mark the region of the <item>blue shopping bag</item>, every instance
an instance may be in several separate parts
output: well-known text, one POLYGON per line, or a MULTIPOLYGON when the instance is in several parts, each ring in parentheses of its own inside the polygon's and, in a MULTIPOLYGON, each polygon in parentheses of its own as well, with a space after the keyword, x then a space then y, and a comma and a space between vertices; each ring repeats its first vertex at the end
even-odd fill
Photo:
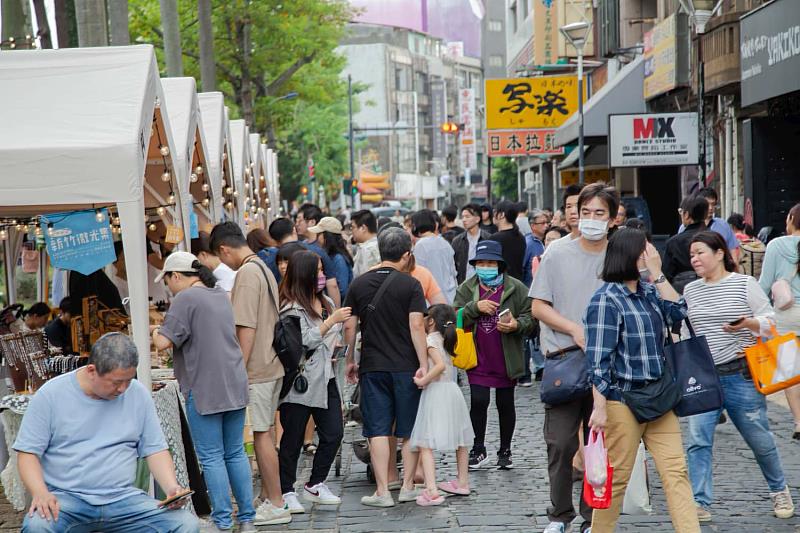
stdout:
POLYGON ((723 406, 723 391, 715 365, 705 336, 696 336, 690 322, 685 319, 691 336, 674 343, 670 334, 666 334, 665 356, 672 370, 674 378, 681 390, 681 398, 674 410, 677 416, 684 417, 716 410, 723 406))

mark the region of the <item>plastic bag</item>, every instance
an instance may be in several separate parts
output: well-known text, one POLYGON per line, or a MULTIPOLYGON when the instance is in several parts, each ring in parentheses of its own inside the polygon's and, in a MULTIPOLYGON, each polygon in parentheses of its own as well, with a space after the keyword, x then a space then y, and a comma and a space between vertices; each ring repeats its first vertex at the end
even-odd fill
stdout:
POLYGON ((588 442, 584 448, 585 478, 589 484, 596 489, 601 489, 606 486, 608 461, 607 458, 607 451, 604 444, 604 433, 591 430, 588 438, 588 442))
POLYGON ((630 515, 645 515, 652 513, 647 475, 647 463, 644 443, 640 442, 630 479, 624 496, 622 513, 630 515))
POLYGON ((781 343, 777 348, 777 366, 772 381, 773 384, 789 380, 800 374, 800 352, 796 339, 781 343))
POLYGON ((594 509, 606 509, 610 507, 612 495, 613 468, 609 463, 606 468, 605 478, 605 482, 602 487, 596 488, 589 483, 587 475, 584 476, 583 495, 583 499, 588 505, 594 509))

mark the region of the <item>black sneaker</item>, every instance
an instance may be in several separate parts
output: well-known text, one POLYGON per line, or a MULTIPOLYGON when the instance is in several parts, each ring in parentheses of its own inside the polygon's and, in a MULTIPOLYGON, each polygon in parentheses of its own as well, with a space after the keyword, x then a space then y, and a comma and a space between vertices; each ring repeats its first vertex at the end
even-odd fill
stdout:
POLYGON ((511 457, 511 449, 502 449, 497 452, 498 457, 497 466, 498 470, 509 470, 513 467, 513 463, 511 457))
POLYGON ((543 371, 543 369, 540 369, 535 372, 535 381, 540 382, 542 381, 543 371))
POLYGON ((532 382, 530 378, 521 378, 516 384, 520 387, 530 387, 532 386, 532 382))
POLYGON ((475 470, 483 468, 490 460, 487 455, 485 450, 479 451, 475 449, 471 449, 469 456, 469 463, 468 468, 471 470, 475 470))

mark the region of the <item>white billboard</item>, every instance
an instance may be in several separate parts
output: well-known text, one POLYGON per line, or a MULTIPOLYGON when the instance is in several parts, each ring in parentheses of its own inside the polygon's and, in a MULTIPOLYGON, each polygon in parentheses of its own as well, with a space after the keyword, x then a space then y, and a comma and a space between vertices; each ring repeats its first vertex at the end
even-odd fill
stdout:
POLYGON ((697 112, 688 113, 626 114, 609 116, 609 167, 672 166, 697 165, 699 156, 699 128, 697 112))
POLYGON ((459 108, 458 115, 459 121, 462 126, 460 137, 460 166, 462 170, 477 168, 477 158, 475 110, 475 94, 474 89, 468 88, 463 88, 459 90, 458 104, 459 108))

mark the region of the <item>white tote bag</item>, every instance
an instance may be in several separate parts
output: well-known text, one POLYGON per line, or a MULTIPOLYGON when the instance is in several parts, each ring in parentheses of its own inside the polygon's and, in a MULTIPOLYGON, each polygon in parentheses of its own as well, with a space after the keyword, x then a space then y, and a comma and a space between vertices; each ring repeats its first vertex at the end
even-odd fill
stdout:
POLYGON ((630 515, 644 515, 652 513, 647 475, 647 467, 645 447, 641 440, 637 452, 636 458, 623 501, 623 506, 622 513, 630 515))

